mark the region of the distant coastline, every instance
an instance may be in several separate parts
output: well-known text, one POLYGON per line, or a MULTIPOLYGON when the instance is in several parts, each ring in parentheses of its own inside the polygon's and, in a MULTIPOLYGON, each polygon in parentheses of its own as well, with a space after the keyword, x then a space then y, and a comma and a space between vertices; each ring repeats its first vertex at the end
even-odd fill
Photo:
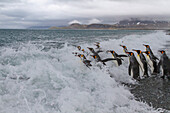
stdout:
POLYGON ((103 30, 169 30, 170 28, 170 22, 166 21, 159 21, 143 20, 133 19, 131 20, 124 20, 120 21, 117 23, 112 25, 110 24, 90 24, 88 25, 84 24, 74 23, 68 26, 64 27, 55 27, 55 26, 48 28, 51 29, 72 29, 76 30, 77 28, 77 30, 82 29, 88 29, 86 30, 90 29, 103 30))

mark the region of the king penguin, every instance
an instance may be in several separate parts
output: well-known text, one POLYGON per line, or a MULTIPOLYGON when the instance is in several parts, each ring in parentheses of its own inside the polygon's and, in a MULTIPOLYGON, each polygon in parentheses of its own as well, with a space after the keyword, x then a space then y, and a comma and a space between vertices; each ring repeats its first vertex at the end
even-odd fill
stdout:
POLYGON ((83 54, 79 54, 78 57, 80 57, 82 62, 90 69, 89 66, 93 66, 89 63, 92 61, 86 59, 86 58, 83 54))
POLYGON ((97 59, 101 59, 98 53, 99 52, 96 52, 93 48, 87 47, 90 51, 91 53, 92 51, 93 55, 97 57, 97 59))
POLYGON ((81 46, 77 46, 78 49, 81 53, 82 51, 84 55, 85 53, 87 57, 88 55, 90 54, 83 49, 81 49, 81 46))
POLYGON ((128 50, 126 46, 125 45, 121 45, 119 46, 123 47, 123 52, 127 54, 128 50))
POLYGON ((117 59, 116 61, 115 59, 115 63, 118 67, 119 66, 123 63, 122 62, 121 60, 124 60, 120 57, 128 57, 125 55, 118 55, 115 51, 111 50, 106 51, 109 52, 112 54, 112 57, 117 59))
POLYGON ((137 57, 135 57, 133 52, 127 52, 128 55, 129 53, 129 65, 128 72, 130 76, 131 76, 135 79, 140 79, 139 66, 139 64, 136 58, 137 57))
POLYGON ((104 62, 103 63, 100 57, 96 51, 95 53, 95 50, 93 48, 87 47, 93 54, 94 55, 90 55, 97 61, 95 62, 102 62, 105 66, 106 64, 104 62))
POLYGON ((96 45, 97 48, 95 49, 102 49, 100 48, 100 44, 101 43, 97 42, 93 45, 96 45))
POLYGON ((113 60, 117 60, 117 58, 107 58, 102 60, 101 58, 96 56, 97 55, 91 55, 95 60, 97 62, 101 62, 105 65, 106 65, 105 62, 113 60))
POLYGON ((97 49, 96 47, 97 52, 96 50, 97 53, 103 52, 102 47, 101 49, 100 44, 101 43, 97 42, 93 45, 96 45, 97 49))
POLYGON ((134 49, 132 50, 137 52, 137 59, 139 63, 143 73, 143 76, 149 77, 148 72, 148 67, 146 59, 141 50, 136 50, 134 49))
POLYGON ((167 76, 167 78, 170 73, 170 60, 166 54, 167 53, 163 50, 158 51, 162 54, 161 55, 158 65, 158 72, 162 72, 162 77, 160 77, 164 79, 166 75, 167 76))
POLYGON ((146 51, 149 51, 149 56, 153 58, 152 59, 156 60, 154 61, 159 60, 153 53, 149 45, 142 44, 146 47, 146 51))
POLYGON ((154 74, 152 75, 157 74, 157 70, 158 72, 157 67, 157 63, 155 59, 156 58, 154 58, 151 56, 149 51, 146 51, 142 53, 145 53, 147 58, 147 62, 150 68, 151 72, 151 74, 154 74))

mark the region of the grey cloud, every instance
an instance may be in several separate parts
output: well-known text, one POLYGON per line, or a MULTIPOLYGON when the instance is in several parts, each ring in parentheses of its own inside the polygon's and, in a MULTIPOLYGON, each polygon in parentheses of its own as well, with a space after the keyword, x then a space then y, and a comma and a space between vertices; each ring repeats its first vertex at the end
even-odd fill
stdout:
POLYGON ((4 4, 0 4, 0 8, 5 7, 5 5, 4 4))
POLYGON ((0 0, 0 3, 17 3, 21 2, 21 0, 0 0))
POLYGON ((6 11, 2 12, 2 14, 10 17, 23 18, 27 16, 28 14, 29 16, 29 13, 25 11, 19 10, 14 10, 10 11, 6 11))
POLYGON ((163 19, 170 20, 170 6, 169 8, 170 1, 168 0, 156 0, 158 1, 152 0, 0 0, 0 26, 1 28, 5 26, 4 22, 9 27, 20 27, 24 28, 25 27, 45 24, 52 25, 63 25, 63 24, 67 25, 70 21, 75 20, 81 21, 83 23, 87 23, 90 21, 88 20, 97 19, 102 20, 103 23, 113 23, 119 20, 120 19, 128 18, 132 17, 149 18, 163 19))

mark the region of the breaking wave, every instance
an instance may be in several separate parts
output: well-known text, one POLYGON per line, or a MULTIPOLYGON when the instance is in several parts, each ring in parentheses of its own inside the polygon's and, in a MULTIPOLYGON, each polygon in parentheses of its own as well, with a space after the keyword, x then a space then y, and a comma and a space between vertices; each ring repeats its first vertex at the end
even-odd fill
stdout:
MULTIPOLYGON (((136 101, 134 96, 132 95, 127 87, 121 84, 121 82, 128 83, 138 83, 130 77, 127 72, 128 62, 128 58, 124 58, 124 62, 120 67, 116 67, 113 62, 108 62, 106 67, 100 69, 96 66, 94 66, 90 69, 85 66, 81 63, 79 58, 76 57, 71 53, 78 50, 75 47, 67 43, 66 43, 60 48, 50 47, 42 43, 28 42, 17 46, 5 47, 0 47, 0 112, 3 113, 139 113, 149 113, 147 112, 155 113, 159 113, 163 109, 155 109, 142 102, 136 101), (113 78, 110 77, 111 74, 113 78)), ((141 44, 149 44, 153 50, 157 57, 159 57, 157 50, 164 47, 163 45, 169 38, 165 33, 160 31, 149 34, 139 35, 129 35, 124 37, 120 39, 112 39, 105 41, 101 41, 101 47, 105 50, 109 50, 113 49, 118 53, 123 53, 122 48, 118 45, 123 44, 127 46, 129 50, 134 49, 139 49, 143 50, 146 48, 141 44)), ((95 47, 92 42, 81 44, 81 47, 87 50, 86 47, 95 47)), ((111 54, 101 53, 101 58, 111 57, 111 54)))

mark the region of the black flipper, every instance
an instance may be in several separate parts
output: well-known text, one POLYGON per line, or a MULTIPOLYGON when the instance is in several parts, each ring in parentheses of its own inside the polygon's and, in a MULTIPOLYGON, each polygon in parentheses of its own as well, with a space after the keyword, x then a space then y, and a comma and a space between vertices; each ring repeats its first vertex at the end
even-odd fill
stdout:
POLYGON ((107 65, 103 62, 102 61, 103 65, 107 65))
POLYGON ((129 75, 131 75, 131 65, 130 63, 128 70, 129 75))
POLYGON ((157 70, 158 70, 157 66, 157 62, 153 62, 154 70, 153 72, 156 74, 157 74, 157 70))
POLYGON ((90 66, 93 66, 89 63, 92 61, 86 60, 88 61, 83 61, 83 62, 86 66, 87 67, 90 69, 89 65, 90 66))
POLYGON ((118 65, 119 67, 122 63, 121 59, 117 59, 118 65))
POLYGON ((129 57, 126 55, 118 55, 118 57, 129 57))
POLYGON ((92 61, 88 60, 85 60, 85 62, 90 63, 92 61))
POLYGON ((144 72, 143 76, 146 75, 146 77, 149 77, 148 70, 148 66, 146 62, 144 62, 144 72))
POLYGON ((116 57, 119 59, 124 61, 125 60, 120 57, 116 57))
POLYGON ((153 56, 153 59, 158 60, 160 60, 155 56, 153 56))
POLYGON ((102 50, 98 50, 98 51, 95 52, 97 53, 104 52, 102 50))
POLYGON ((106 62, 112 60, 118 60, 114 58, 108 58, 103 60, 102 61, 102 62, 106 62))
POLYGON ((158 64, 157 72, 160 73, 160 72, 161 60, 160 60, 158 64))

